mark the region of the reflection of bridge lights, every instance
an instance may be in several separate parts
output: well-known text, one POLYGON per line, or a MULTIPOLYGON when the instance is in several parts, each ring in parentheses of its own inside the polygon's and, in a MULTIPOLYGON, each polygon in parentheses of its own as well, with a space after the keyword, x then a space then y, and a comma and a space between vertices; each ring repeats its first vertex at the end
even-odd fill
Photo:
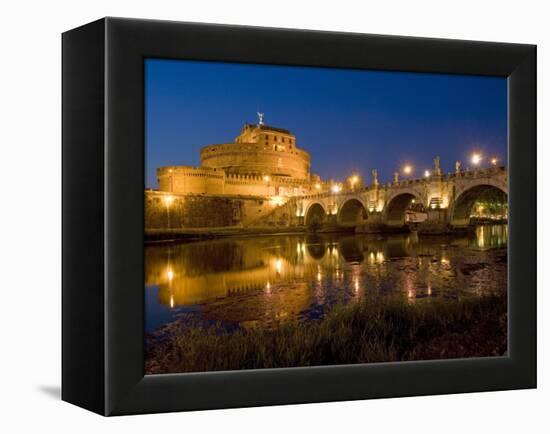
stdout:
POLYGON ((445 265, 449 265, 450 264, 450 260, 446 258, 441 258, 441 263, 445 265))
POLYGON ((357 277, 354 282, 354 288, 356 293, 358 293, 359 289, 359 281, 357 277))
POLYGON ((280 274, 282 271, 282 261, 281 259, 277 259, 275 262, 275 268, 277 273, 280 274))
POLYGON ((320 282, 321 282, 322 278, 322 274, 319 272, 317 272, 317 276, 315 277, 317 277, 317 281, 320 282))
POLYGON ((268 295, 271 294, 271 286, 269 280, 266 285, 266 292, 268 295))
POLYGON ((473 153, 471 159, 472 164, 477 165, 478 165, 481 163, 482 159, 482 155, 479 153, 473 153))
POLYGON ((173 273, 172 269, 168 269, 167 274, 168 281, 172 281, 174 277, 174 271, 173 273))
POLYGON ((170 297, 170 308, 174 308, 174 297, 172 294, 170 297))

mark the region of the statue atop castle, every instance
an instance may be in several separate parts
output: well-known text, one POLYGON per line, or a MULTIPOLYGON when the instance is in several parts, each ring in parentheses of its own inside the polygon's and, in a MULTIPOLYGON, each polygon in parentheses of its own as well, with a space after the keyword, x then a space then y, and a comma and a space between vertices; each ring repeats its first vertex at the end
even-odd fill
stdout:
POLYGON ((264 113, 258 112, 257 111, 258 119, 259 117, 258 125, 263 126, 264 124, 264 113))

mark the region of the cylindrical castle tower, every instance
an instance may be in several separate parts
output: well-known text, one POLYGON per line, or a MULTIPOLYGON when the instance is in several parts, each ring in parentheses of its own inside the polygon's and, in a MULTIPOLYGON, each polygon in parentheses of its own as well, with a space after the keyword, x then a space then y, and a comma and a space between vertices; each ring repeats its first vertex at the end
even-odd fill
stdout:
POLYGON ((202 167, 221 169, 230 174, 243 174, 261 176, 280 176, 289 177, 301 180, 310 180, 310 155, 296 146, 295 136, 288 130, 268 126, 261 124, 246 124, 234 143, 210 145, 202 148, 200 156, 202 167))

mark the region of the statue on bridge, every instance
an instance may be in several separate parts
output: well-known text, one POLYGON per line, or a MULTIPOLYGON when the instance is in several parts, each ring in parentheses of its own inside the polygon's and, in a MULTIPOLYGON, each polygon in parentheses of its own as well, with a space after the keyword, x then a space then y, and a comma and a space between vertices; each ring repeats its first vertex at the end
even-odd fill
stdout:
POLYGON ((460 161, 456 161, 455 164, 455 170, 457 177, 460 174, 461 170, 461 163, 460 161))
POLYGON ((376 188, 379 184, 378 179, 378 174, 376 169, 373 169, 371 172, 373 179, 373 184, 376 188))
POLYGON ((397 185, 399 184, 399 172, 394 172, 394 184, 397 185))
POLYGON ((434 162, 435 174, 437 176, 441 176, 440 159, 440 157, 438 156, 436 156, 433 161, 434 162))

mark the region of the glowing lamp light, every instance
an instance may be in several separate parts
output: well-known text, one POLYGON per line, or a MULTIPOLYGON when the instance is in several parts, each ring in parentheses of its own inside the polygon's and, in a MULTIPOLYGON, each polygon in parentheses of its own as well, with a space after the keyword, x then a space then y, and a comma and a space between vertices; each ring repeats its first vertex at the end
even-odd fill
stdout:
POLYGON ((335 184, 331 187, 332 192, 335 193, 339 193, 341 191, 341 187, 339 185, 335 184))
POLYGON ((425 178, 430 177, 430 175, 431 175, 429 170, 425 170, 424 175, 425 178))
POLYGON ((163 199, 164 204, 168 207, 169 206, 173 203, 174 199, 174 197, 169 195, 168 196, 164 196, 163 199))
POLYGON ((321 185, 318 183, 316 183, 315 186, 316 189, 319 190, 321 189, 321 185))
POLYGON ((472 164, 477 165, 481 164, 482 158, 481 154, 477 153, 474 153, 471 158, 471 160, 472 164))
POLYGON ((403 168, 403 172, 405 175, 409 175, 411 174, 413 169, 411 165, 405 165, 403 168))
POLYGON ((495 166, 497 165, 498 161, 499 160, 495 157, 494 156, 491 160, 491 164, 495 166))
POLYGON ((270 177, 268 175, 264 175, 266 176, 263 176, 263 179, 265 182, 269 182, 270 181, 270 177))
POLYGON ((284 198, 280 196, 275 196, 271 198, 271 203, 276 206, 279 206, 284 204, 284 198))

